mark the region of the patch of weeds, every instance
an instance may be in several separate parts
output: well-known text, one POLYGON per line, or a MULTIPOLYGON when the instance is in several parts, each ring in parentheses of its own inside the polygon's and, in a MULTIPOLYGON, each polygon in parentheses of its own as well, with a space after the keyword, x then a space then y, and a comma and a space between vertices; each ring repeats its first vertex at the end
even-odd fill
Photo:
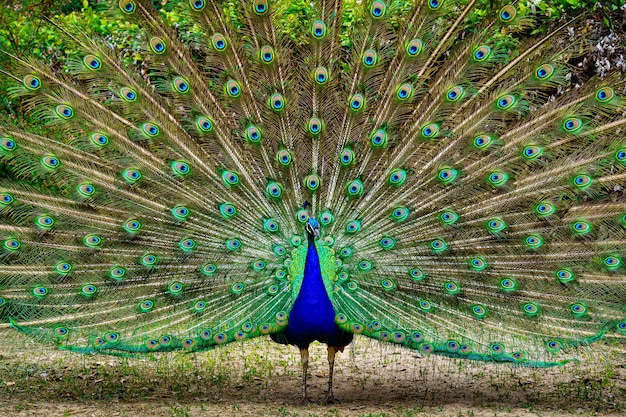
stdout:
POLYGON ((187 405, 183 407, 172 407, 170 408, 171 414, 170 412, 170 417, 189 417, 190 415, 189 413, 190 409, 187 405))

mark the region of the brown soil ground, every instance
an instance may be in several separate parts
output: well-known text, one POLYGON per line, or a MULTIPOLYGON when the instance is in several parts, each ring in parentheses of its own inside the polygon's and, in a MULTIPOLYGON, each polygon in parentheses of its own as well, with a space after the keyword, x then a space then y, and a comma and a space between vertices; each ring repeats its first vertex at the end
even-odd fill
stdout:
POLYGON ((131 359, 102 356, 81 355, 40 346, 29 340, 11 337, 0 341, 0 416, 214 416, 242 415, 259 416, 365 416, 374 417, 391 416, 512 417, 577 415, 626 415, 626 354, 605 347, 583 350, 584 361, 554 368, 538 369, 453 360, 434 356, 423 357, 412 351, 359 337, 337 360, 334 389, 340 404, 322 405, 318 403, 324 395, 328 374, 325 348, 318 344, 312 345, 308 392, 314 404, 297 406, 300 394, 300 375, 299 354, 296 348, 274 344, 267 338, 229 345, 209 352, 196 354, 164 354, 131 359))

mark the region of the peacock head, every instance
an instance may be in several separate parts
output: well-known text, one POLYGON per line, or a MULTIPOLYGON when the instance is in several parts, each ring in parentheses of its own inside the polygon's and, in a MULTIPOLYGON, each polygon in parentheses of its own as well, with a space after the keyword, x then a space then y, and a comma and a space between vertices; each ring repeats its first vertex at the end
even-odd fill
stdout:
POLYGON ((313 217, 309 217, 307 221, 305 226, 306 230, 310 236, 315 237, 320 237, 320 223, 313 217))

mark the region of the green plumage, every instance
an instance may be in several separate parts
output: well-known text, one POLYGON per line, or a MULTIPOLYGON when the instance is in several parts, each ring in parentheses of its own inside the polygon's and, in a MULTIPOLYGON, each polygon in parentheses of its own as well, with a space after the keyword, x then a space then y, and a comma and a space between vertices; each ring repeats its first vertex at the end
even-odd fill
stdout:
POLYGON ((82 56, 69 59, 63 71, 7 53, 1 72, 14 83, 7 96, 21 103, 40 126, 15 125, 6 118, 0 126, 0 241, 0 330, 17 330, 64 349, 120 355, 181 349, 195 351, 284 330, 303 280, 307 250, 306 223, 311 216, 319 220, 321 236, 316 241, 322 278, 340 329, 430 353, 479 360, 541 366, 562 364, 573 357, 569 349, 605 338, 626 342, 626 202, 625 81, 618 73, 590 80, 578 89, 569 84, 570 59, 586 50, 592 42, 566 25, 546 34, 534 34, 536 16, 522 4, 484 6, 474 1, 363 2, 349 7, 356 19, 347 32, 342 25, 342 2, 313 1, 297 43, 283 29, 288 4, 261 0, 238 2, 228 13, 220 2, 189 1, 179 30, 171 29, 148 1, 123 0, 110 5, 110 15, 139 25, 143 67, 135 68, 99 37, 60 25, 58 31, 82 56))

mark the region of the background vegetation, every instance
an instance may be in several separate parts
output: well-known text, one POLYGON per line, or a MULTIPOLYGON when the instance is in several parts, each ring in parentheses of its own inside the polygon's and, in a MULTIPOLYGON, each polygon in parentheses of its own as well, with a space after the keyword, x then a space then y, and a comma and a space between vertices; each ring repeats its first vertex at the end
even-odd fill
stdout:
MULTIPOLYGON (((118 48, 132 50, 133 43, 132 39, 139 29, 135 24, 110 18, 101 12, 107 7, 108 2, 101 0, 23 0, 14 2, 6 2, 4 7, 0 7, 0 48, 15 54, 26 54, 44 59, 53 60, 71 56, 78 51, 66 48, 64 40, 52 26, 46 23, 44 19, 51 19, 89 29, 103 36, 116 36, 118 48)), ((518 7, 533 8, 544 27, 566 15, 574 16, 583 12, 603 22, 610 29, 625 30, 622 11, 625 6, 626 0, 528 0, 519 2, 518 7)), ((306 36, 305 25, 311 21, 312 9, 311 3, 306 0, 292 0, 281 22, 282 30, 296 41, 306 36)), ((153 0, 154 5, 160 10, 168 23, 172 25, 185 25, 184 11, 188 8, 187 0, 153 0)), ((354 6, 359 0, 347 0, 343 18, 344 31, 348 32, 354 23, 354 6)), ((237 8, 234 0, 224 1, 224 12, 230 14, 237 21, 237 8)), ((400 7, 419 0, 396 0, 400 7)), ((483 7, 488 7, 493 3, 489 0, 479 0, 483 7)))
MULTIPOLYGON (((23 0, 19 1, 5 0, 0 8, 0 49, 14 56, 38 59, 61 71, 68 59, 84 54, 65 39, 51 22, 55 22, 65 27, 69 25, 101 37, 129 64, 141 66, 143 62, 140 28, 132 22, 121 20, 106 13, 111 0, 23 0)), ((606 33, 613 31, 623 34, 626 30, 626 0, 522 0, 517 3, 518 8, 532 9, 539 24, 528 35, 545 32, 562 20, 583 13, 606 33)), ((310 23, 314 20, 312 3, 307 0, 291 0, 279 22, 281 30, 296 43, 306 43, 310 23)), ((194 36, 201 28, 191 26, 185 15, 189 8, 188 0, 152 0, 153 4, 160 10, 166 22, 179 30, 180 35, 190 43, 194 43, 194 36)), ((349 33, 358 17, 355 13, 355 5, 362 0, 346 0, 343 16, 343 46, 349 49, 349 33)), ((28 116, 19 111, 19 103, 7 101, 6 97, 0 95, 0 109, 5 115, 17 112, 28 121, 28 116)), ((230 16, 236 26, 239 16, 238 2, 234 0, 224 0, 223 13, 230 16)), ((468 18, 466 24, 469 31, 482 19, 484 13, 477 12, 468 18)), ((420 0, 394 0, 394 7, 401 9, 410 7, 412 3, 420 0)), ((493 0, 478 0, 478 9, 488 10, 493 7, 493 0)), ((0 54, 0 68, 10 63, 10 55, 0 54)), ((0 77, 0 91, 5 91, 12 81, 0 77)), ((516 44, 513 38, 499 40, 503 42, 510 41, 513 51, 516 44)), ((585 25, 585 21, 578 19, 576 24, 585 25)), ((462 3, 467 0, 454 0, 462 3)), ((390 24, 394 24, 393 17, 390 24)))

